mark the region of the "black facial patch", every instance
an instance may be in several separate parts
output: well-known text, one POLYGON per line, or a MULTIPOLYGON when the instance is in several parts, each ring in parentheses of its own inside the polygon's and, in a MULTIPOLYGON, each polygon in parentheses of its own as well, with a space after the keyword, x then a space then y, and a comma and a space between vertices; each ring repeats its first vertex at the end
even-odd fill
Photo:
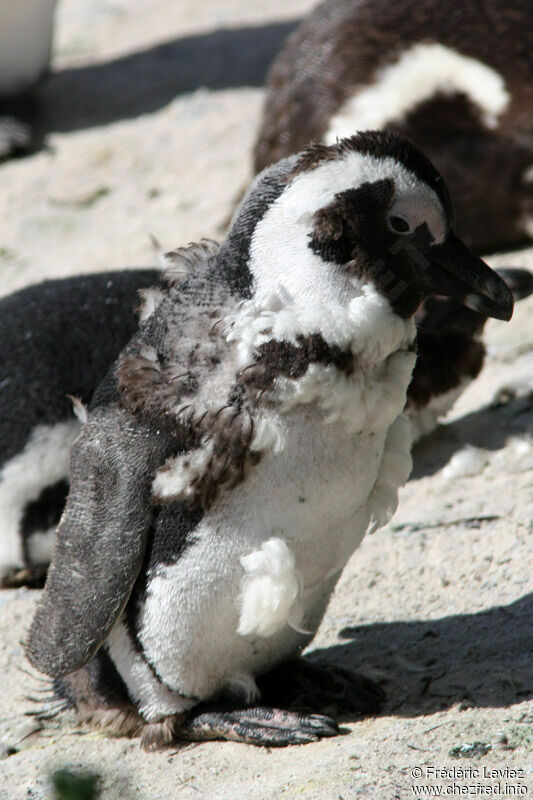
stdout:
POLYGON ((314 227, 309 244, 312 250, 325 260, 339 264, 343 269, 365 280, 370 280, 389 301, 396 313, 405 318, 411 316, 425 296, 420 276, 428 262, 423 252, 431 246, 433 238, 425 222, 408 235, 396 234, 390 231, 386 223, 387 213, 392 204, 395 189, 392 179, 384 179, 373 183, 365 183, 357 189, 351 189, 336 195, 334 201, 314 214, 314 227))
POLYGON ((353 259, 362 245, 372 244, 375 239, 377 246, 382 238, 383 222, 386 212, 391 206, 395 191, 393 179, 384 179, 372 183, 368 182, 355 189, 350 189, 336 195, 332 203, 314 214, 314 226, 309 245, 313 251, 325 260, 344 265, 353 259))
POLYGON ((434 239, 426 223, 422 223, 409 235, 405 236, 389 233, 388 237, 389 245, 385 257, 370 263, 367 275, 373 282, 378 290, 387 297, 394 311, 402 317, 407 318, 413 315, 426 295, 423 277, 425 270, 430 266, 430 262, 426 254, 432 244, 434 239))
POLYGON ((512 127, 487 128, 479 107, 464 93, 440 91, 415 106, 400 120, 388 124, 389 129, 414 141, 431 160, 446 182, 454 199, 457 235, 471 248, 480 253, 494 252, 517 245, 525 240, 520 220, 533 194, 530 183, 523 181, 523 175, 533 160, 531 141, 512 132, 512 127))

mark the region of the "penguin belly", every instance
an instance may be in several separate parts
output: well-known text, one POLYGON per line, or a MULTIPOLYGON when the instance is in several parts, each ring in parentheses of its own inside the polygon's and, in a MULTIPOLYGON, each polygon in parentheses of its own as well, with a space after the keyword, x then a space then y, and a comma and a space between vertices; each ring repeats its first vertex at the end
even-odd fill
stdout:
POLYGON ((284 416, 285 442, 283 452, 266 454, 244 482, 229 492, 223 493, 191 534, 189 543, 176 563, 152 567, 145 594, 138 610, 137 636, 146 658, 166 686, 183 695, 205 700, 230 683, 262 674, 277 663, 298 653, 310 641, 322 619, 331 593, 345 564, 367 531, 370 515, 368 500, 379 475, 387 430, 349 435, 342 424, 309 423, 313 412, 297 411, 284 416), (277 561, 269 562, 268 552, 273 540, 278 543, 277 561), (248 617, 247 633, 239 633, 246 611, 248 617), (252 581, 256 580, 260 601, 254 595, 252 581), (268 593, 273 592, 273 603, 268 604, 268 593))

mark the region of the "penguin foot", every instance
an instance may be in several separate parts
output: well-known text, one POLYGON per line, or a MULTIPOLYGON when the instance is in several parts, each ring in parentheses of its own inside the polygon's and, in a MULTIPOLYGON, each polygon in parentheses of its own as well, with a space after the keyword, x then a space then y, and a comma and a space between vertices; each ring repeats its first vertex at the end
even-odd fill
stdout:
POLYGON ((194 741, 201 741, 217 739, 231 740, 259 746, 279 747, 296 744, 304 744, 341 733, 336 722, 327 716, 312 714, 308 715, 292 711, 287 711, 262 706, 231 710, 219 707, 199 709, 182 724, 176 732, 176 737, 194 741))
POLYGON ((306 712, 325 712, 338 716, 349 714, 375 714, 379 712, 386 698, 385 693, 378 684, 366 677, 341 667, 330 665, 320 665, 302 658, 285 662, 257 680, 263 700, 268 703, 272 702, 282 706, 306 712))

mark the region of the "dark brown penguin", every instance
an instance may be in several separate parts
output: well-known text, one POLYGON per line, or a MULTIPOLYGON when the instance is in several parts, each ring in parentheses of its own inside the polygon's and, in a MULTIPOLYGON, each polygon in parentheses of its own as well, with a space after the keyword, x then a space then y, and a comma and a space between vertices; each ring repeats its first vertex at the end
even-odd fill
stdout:
POLYGON ((300 149, 312 140, 333 143, 336 138, 369 128, 387 128, 407 136, 422 148, 442 173, 454 199, 457 232, 476 252, 491 252, 516 245, 531 237, 533 216, 533 5, 527 0, 403 0, 327 0, 316 7, 289 39, 270 70, 263 121, 255 150, 255 171, 300 149))

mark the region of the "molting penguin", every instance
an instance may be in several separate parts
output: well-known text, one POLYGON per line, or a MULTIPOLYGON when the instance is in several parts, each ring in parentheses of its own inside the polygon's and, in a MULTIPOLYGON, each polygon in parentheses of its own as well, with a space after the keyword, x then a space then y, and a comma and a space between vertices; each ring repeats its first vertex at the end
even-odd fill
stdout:
POLYGON ((441 172, 454 198, 458 234, 479 253, 513 246, 533 236, 533 7, 528 0, 402 0, 328 0, 318 5, 290 37, 270 70, 263 121, 255 150, 255 171, 299 150, 312 140, 328 143, 366 128, 386 128, 404 135, 420 146, 441 172))
MULTIPOLYGON (((46 586, 27 638, 26 651, 32 665, 56 680, 57 689, 87 715, 112 720, 121 731, 142 729, 144 747, 156 747, 180 737, 194 739, 227 738, 259 744, 279 745, 310 741, 339 731, 331 718, 257 705, 259 677, 287 661, 300 671, 298 655, 314 635, 344 565, 365 534, 389 520, 410 469, 410 436, 402 410, 414 362, 415 312, 423 298, 433 293, 449 295, 503 320, 511 317, 513 300, 504 282, 462 244, 451 230, 451 202, 441 177, 417 148, 395 136, 381 132, 360 134, 331 146, 313 146, 261 173, 247 193, 223 244, 165 297, 123 352, 94 397, 71 458, 71 489, 60 525, 46 586), (208 705, 227 687, 242 694, 232 707, 208 705)), ((369 710, 379 706, 380 692, 358 679, 351 686, 354 707, 369 710)), ((319 702, 323 674, 312 691, 319 702)), ((350 680, 342 674, 343 694, 350 680)))
MULTIPOLYGON (((32 286, 0 300, 0 508, 4 520, 0 540, 0 587, 42 586, 52 554, 55 528, 60 518, 68 491, 68 463, 70 448, 80 429, 73 408, 82 409, 136 329, 137 320, 132 310, 140 303, 138 321, 142 324, 161 302, 168 281, 175 283, 204 261, 207 253, 217 248, 214 242, 205 241, 195 248, 178 248, 161 257, 161 270, 126 270, 69 277, 32 286), (73 407, 70 397, 80 401, 73 407)), ((487 317, 449 298, 427 298, 417 313, 417 360, 408 390, 406 407, 414 440, 430 432, 480 370, 486 352, 480 337, 487 317)), ((499 269, 516 300, 533 292, 533 275, 524 269, 499 269)))
POLYGON ((68 463, 70 447, 79 432, 79 422, 73 413, 72 396, 86 404, 116 358, 139 326, 134 307, 139 304, 138 291, 156 285, 146 299, 151 306, 157 297, 159 270, 127 270, 48 281, 23 289, 0 300, 0 582, 12 585, 22 581, 26 583, 42 580, 42 567, 50 562, 55 528, 62 512, 68 489, 68 463))
POLYGON ((38 101, 32 92, 46 72, 50 58, 54 15, 56 0, 21 0, 13 3, 3 1, 0 5, 0 160, 14 154, 28 150, 33 146, 35 134, 33 130, 38 114, 38 101))

